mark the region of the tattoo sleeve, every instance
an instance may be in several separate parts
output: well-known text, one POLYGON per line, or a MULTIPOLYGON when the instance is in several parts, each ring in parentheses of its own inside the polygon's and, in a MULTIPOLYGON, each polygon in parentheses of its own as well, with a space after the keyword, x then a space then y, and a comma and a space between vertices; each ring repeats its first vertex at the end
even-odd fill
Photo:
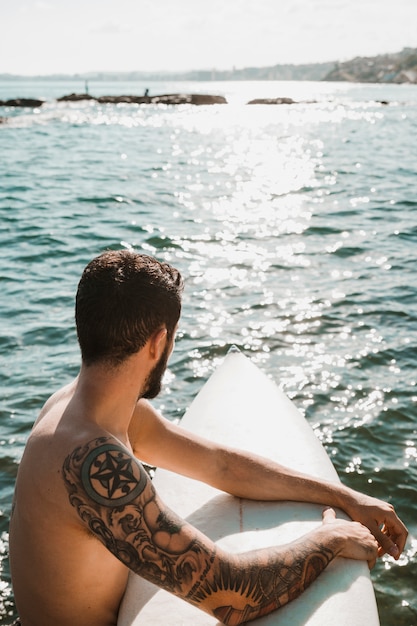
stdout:
POLYGON ((65 460, 62 473, 71 504, 87 527, 116 557, 137 574, 209 612, 222 622, 233 626, 267 614, 294 599, 320 574, 334 557, 332 552, 311 538, 286 547, 259 550, 241 555, 231 555, 218 550, 212 542, 162 504, 144 468, 130 453, 114 440, 102 437, 74 450, 65 460))
POLYGON ((76 450, 66 458, 63 468, 63 476, 69 495, 70 501, 83 521, 111 552, 133 571, 161 587, 183 596, 195 584, 195 580, 209 570, 215 554, 214 548, 206 548, 198 539, 199 533, 183 532, 184 521, 160 503, 152 484, 144 468, 128 451, 118 444, 106 438, 99 438, 76 450))

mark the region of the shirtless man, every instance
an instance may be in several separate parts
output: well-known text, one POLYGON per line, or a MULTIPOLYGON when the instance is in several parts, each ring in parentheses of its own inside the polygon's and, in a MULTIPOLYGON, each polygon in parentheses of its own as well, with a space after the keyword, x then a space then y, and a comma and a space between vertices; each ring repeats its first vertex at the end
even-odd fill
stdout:
POLYGON ((146 400, 160 393, 161 379, 173 346, 181 305, 182 281, 178 271, 149 257, 126 251, 102 253, 85 268, 78 288, 76 304, 76 323, 82 358, 81 370, 76 380, 53 395, 44 406, 30 436, 19 468, 10 532, 10 558, 15 599, 22 626, 116 626, 129 569, 216 617, 225 624, 237 625, 268 613, 297 597, 337 556, 366 560, 371 568, 378 555, 388 552, 398 559, 408 535, 392 506, 338 484, 331 484, 304 476, 265 459, 215 444, 190 434, 159 415, 146 400), (339 521, 331 508, 324 512, 322 525, 290 545, 237 554, 227 553, 164 505, 139 460, 209 483, 235 496, 254 499, 312 501, 344 509, 355 522, 339 521))

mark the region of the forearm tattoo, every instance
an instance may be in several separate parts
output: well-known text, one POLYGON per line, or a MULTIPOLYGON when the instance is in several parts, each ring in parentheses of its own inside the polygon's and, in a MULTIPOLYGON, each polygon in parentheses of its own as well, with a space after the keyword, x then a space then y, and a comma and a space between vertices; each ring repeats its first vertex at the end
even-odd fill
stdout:
POLYGON ((310 540, 302 543, 292 552, 292 546, 285 549, 258 550, 244 555, 228 556, 223 553, 219 557, 213 544, 161 503, 144 468, 128 451, 111 439, 102 437, 76 449, 65 459, 62 472, 70 501, 87 527, 117 558, 140 576, 196 605, 200 605, 209 610, 222 622, 234 626, 266 614, 297 597, 325 568, 334 557, 330 550, 310 540))
POLYGON ((254 552, 248 555, 249 564, 241 569, 229 570, 228 565, 223 565, 214 577, 214 583, 206 579, 197 597, 201 603, 205 593, 210 594, 212 590, 217 588, 234 590, 238 594, 246 599, 246 604, 237 601, 227 606, 221 606, 213 611, 218 620, 225 624, 233 626, 247 622, 270 613, 297 598, 320 574, 334 557, 331 551, 326 549, 311 542, 306 542, 301 550, 297 549, 293 553, 290 548, 277 557, 277 549, 270 549, 270 556, 264 557, 268 550, 258 552, 261 556, 256 557, 254 552))

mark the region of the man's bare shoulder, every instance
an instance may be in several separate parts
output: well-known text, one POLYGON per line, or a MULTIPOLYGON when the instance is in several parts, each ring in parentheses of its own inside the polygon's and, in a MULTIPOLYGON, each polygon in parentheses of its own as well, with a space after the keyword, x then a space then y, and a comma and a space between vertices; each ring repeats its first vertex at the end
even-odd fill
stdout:
POLYGON ((58 405, 63 405, 63 410, 69 402, 73 396, 77 383, 77 378, 72 381, 55 392, 50 396, 43 406, 34 424, 35 428, 45 416, 49 414, 52 410, 58 407, 58 405))

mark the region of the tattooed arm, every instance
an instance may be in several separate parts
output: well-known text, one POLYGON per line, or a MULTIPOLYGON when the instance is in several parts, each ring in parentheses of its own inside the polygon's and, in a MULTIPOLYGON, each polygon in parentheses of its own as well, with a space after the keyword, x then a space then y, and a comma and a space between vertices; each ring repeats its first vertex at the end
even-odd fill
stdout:
POLYGON ((70 502, 87 528, 120 560, 135 573, 210 613, 227 625, 240 624, 269 613, 299 596, 337 555, 366 560, 372 564, 376 556, 376 542, 367 529, 358 523, 336 520, 332 509, 325 512, 322 526, 287 546, 256 550, 249 553, 234 555, 221 550, 208 538, 176 515, 161 502, 146 472, 138 461, 123 447, 112 438, 102 437, 74 450, 66 459, 63 468, 63 478, 69 494, 70 502))
POLYGON ((129 437, 135 455, 143 461, 207 483, 235 496, 250 499, 261 500, 313 502, 342 509, 354 520, 368 527, 379 543, 379 557, 386 552, 398 559, 405 546, 408 531, 391 504, 356 491, 338 482, 325 481, 296 471, 254 454, 224 446, 196 435, 162 417, 147 400, 141 399, 138 403, 129 428, 129 437))

